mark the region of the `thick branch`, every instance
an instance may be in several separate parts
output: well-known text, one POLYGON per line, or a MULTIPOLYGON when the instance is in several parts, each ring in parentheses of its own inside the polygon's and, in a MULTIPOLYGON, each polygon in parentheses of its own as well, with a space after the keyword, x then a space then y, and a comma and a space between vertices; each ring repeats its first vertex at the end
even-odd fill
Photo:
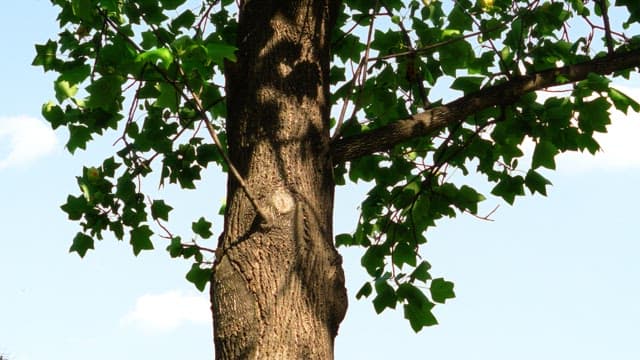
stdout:
POLYGON ((332 154, 335 163, 349 161, 376 152, 389 150, 398 144, 413 138, 432 134, 450 124, 464 120, 467 116, 492 106, 514 104, 522 95, 538 90, 554 86, 583 80, 591 73, 602 75, 607 75, 617 71, 628 69, 640 66, 640 49, 613 54, 582 63, 548 70, 529 75, 518 77, 496 86, 491 86, 442 106, 436 107, 371 131, 350 137, 338 139, 333 143, 332 154))

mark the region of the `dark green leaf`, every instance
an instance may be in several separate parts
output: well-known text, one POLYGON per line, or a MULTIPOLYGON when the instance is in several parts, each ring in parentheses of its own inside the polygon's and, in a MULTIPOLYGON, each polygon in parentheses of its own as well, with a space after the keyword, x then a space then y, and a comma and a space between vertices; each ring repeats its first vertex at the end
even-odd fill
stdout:
POLYGON ((425 282, 430 279, 431 279, 431 274, 430 276, 429 270, 432 266, 426 261, 422 261, 415 269, 412 273, 411 275, 411 279, 421 280, 419 281, 425 282))
POLYGON ((194 263, 189 271, 186 275, 186 279, 190 282, 194 284, 199 291, 204 291, 206 284, 210 281, 212 270, 209 268, 202 268, 198 263, 194 263))
POLYGON ((160 0, 161 3, 164 9, 170 10, 174 10, 187 1, 185 0, 160 0))
POLYGON ((541 166, 551 169, 555 169, 555 157, 558 152, 557 148, 551 141, 541 140, 536 146, 533 154, 532 161, 532 168, 537 168, 541 166))
POLYGON ((336 236, 335 240, 336 246, 344 246, 353 245, 354 241, 353 237, 349 234, 344 233, 336 236))
POLYGON ((82 216, 87 210, 91 208, 87 202, 85 197, 81 196, 75 197, 71 195, 68 195, 67 200, 65 204, 61 206, 61 209, 68 214, 69 220, 81 220, 82 216))
POLYGON ((451 86, 451 89, 459 90, 463 92, 464 94, 468 94, 473 93, 479 90, 481 85, 484 80, 484 77, 478 77, 462 76, 464 77, 459 77, 455 79, 451 86))
POLYGON ((167 221, 168 221, 169 212, 173 209, 173 208, 165 203, 164 200, 154 200, 151 206, 151 211, 153 219, 158 220, 156 219, 161 219, 167 221))
POLYGON ((397 244, 392 253, 392 260, 395 265, 402 268, 403 264, 407 264, 412 266, 416 266, 416 258, 417 256, 416 249, 408 244, 403 242, 397 244))
POLYGON ((616 108, 617 109, 627 114, 630 106, 635 112, 640 112, 640 104, 636 101, 625 94, 616 89, 610 88, 609 91, 609 95, 616 108))
POLYGON ((381 313, 385 308, 395 308, 397 302, 397 298, 394 290, 388 283, 386 279, 382 278, 376 280, 375 285, 375 289, 377 294, 373 301, 374 308, 377 314, 381 313))
POLYGON ((412 328, 416 332, 420 331, 423 327, 437 325, 437 321, 435 317, 432 313, 430 308, 426 307, 421 307, 413 303, 409 303, 404 305, 404 317, 409 321, 412 328))
POLYGON ((373 245, 368 248, 363 256, 362 255, 361 262, 362 266, 365 268, 370 275, 375 276, 377 275, 379 271, 384 265, 384 258, 386 251, 382 246, 377 245, 373 245))
POLYGON ((170 244, 168 245, 166 249, 169 253, 172 258, 175 258, 182 255, 184 247, 183 246, 181 242, 181 238, 179 237, 172 237, 171 240, 170 244))
POLYGON ((371 285, 372 284, 368 282, 364 284, 357 293, 356 295, 356 299, 360 299, 362 297, 367 297, 371 294, 373 289, 371 285))
POLYGON ((453 290, 454 286, 453 282, 446 281, 442 278, 436 278, 431 282, 430 289, 432 299, 436 302, 443 303, 448 299, 454 298, 455 294, 453 290))
POLYGON ((153 233, 150 228, 146 225, 142 225, 142 226, 132 229, 130 233, 131 238, 130 243, 132 245, 133 251, 136 256, 143 250, 153 250, 153 245, 150 238, 153 233))
POLYGON ((553 184, 547 179, 534 170, 532 169, 527 172, 525 179, 525 184, 529 189, 533 193, 537 192, 545 196, 547 196, 546 186, 553 184))
POLYGON ((500 181, 493 189, 491 193, 497 196, 501 197, 510 204, 514 204, 515 196, 524 195, 524 189, 523 187, 524 179, 520 176, 513 177, 509 176, 505 176, 500 181))
POLYGON ((197 222, 193 222, 192 224, 192 228, 193 232, 200 236, 201 238, 205 239, 210 238, 213 234, 210 229, 211 229, 212 223, 208 221, 203 217, 201 217, 197 222))
POLYGON ((94 249, 94 242, 93 238, 82 233, 78 232, 74 238, 71 246, 68 252, 77 252, 80 257, 84 257, 88 249, 94 249))

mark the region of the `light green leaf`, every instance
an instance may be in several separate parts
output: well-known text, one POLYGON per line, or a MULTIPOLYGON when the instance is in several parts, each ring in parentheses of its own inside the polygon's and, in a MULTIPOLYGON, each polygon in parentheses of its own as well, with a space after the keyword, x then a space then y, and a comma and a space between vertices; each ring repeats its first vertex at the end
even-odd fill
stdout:
POLYGON ((68 81, 64 80, 59 80, 54 83, 55 95, 59 103, 62 103, 66 99, 74 97, 78 90, 78 87, 75 85, 71 85, 68 81))
POLYGON ((155 49, 149 50, 137 55, 135 61, 142 64, 149 63, 154 65, 158 65, 161 69, 167 70, 174 60, 173 55, 169 49, 165 48, 159 48, 155 49))

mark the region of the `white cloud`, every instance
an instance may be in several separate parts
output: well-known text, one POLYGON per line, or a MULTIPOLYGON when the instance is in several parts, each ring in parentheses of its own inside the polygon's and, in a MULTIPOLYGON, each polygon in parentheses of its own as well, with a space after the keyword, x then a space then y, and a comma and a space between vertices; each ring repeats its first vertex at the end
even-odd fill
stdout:
POLYGON ((162 294, 146 294, 138 298, 134 309, 122 318, 121 322, 126 325, 134 325, 146 331, 155 332, 167 332, 175 329, 187 322, 201 324, 210 324, 212 320, 209 300, 201 295, 197 294, 186 294, 180 291, 170 291, 162 294))
POLYGON ((15 116, 11 117, 0 117, 0 169, 16 166, 24 166, 53 152, 57 147, 57 139, 52 129, 43 121, 32 117, 24 116, 15 116))

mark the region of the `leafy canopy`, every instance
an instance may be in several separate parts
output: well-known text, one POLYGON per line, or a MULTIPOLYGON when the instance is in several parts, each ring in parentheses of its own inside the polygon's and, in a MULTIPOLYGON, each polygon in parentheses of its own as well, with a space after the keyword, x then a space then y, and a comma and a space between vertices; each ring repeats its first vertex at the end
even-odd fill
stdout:
MULTIPOLYGON (((69 195, 61 209, 82 226, 69 249, 83 257, 106 232, 121 240, 129 240, 135 255, 152 248, 164 237, 171 256, 195 259, 187 278, 202 291, 209 280, 215 252, 194 241, 185 242, 167 229, 173 206, 149 196, 143 180, 151 178, 187 189, 196 188, 203 169, 215 163, 223 172, 234 168, 226 156, 224 62, 233 62, 238 10, 234 1, 137 0, 51 0, 60 9, 58 38, 36 46, 35 65, 60 74, 54 83, 56 101, 45 104, 41 112, 54 128, 65 127, 69 130, 68 151, 86 150, 88 142, 109 130, 118 131, 117 152, 96 166, 85 167, 78 178, 79 195, 69 195)), ((358 298, 372 296, 376 313, 402 304, 405 316, 414 330, 438 323, 432 313, 433 305, 454 297, 453 283, 430 275, 430 265, 418 252, 427 241, 427 231, 441 218, 467 213, 480 217, 477 206, 486 197, 460 177, 453 179, 449 174, 481 173, 493 187, 490 193, 510 203, 527 192, 545 195, 550 184, 539 169, 555 169, 555 155, 565 151, 599 151, 593 134, 606 131, 610 108, 640 110, 640 104, 610 86, 611 79, 595 71, 579 81, 559 72, 552 85, 566 84, 543 98, 530 91, 512 101, 487 100, 487 105, 466 117, 450 119, 427 136, 409 137, 384 150, 344 159, 335 164, 335 183, 364 181, 371 184, 353 233, 336 235, 337 246, 363 246, 362 265, 373 278, 356 293, 358 298), (523 163, 523 141, 535 143, 531 163, 523 163)), ((631 36, 640 23, 640 2, 629 0, 510 1, 504 0, 344 0, 340 4, 332 39, 333 62, 331 67, 334 140, 349 144, 349 140, 442 107, 453 99, 470 96, 542 72, 637 50, 640 36, 631 36)), ((213 236, 210 221, 202 217, 192 223, 193 238, 205 240, 213 236)), ((637 67, 618 68, 614 76, 628 77, 637 67)))

